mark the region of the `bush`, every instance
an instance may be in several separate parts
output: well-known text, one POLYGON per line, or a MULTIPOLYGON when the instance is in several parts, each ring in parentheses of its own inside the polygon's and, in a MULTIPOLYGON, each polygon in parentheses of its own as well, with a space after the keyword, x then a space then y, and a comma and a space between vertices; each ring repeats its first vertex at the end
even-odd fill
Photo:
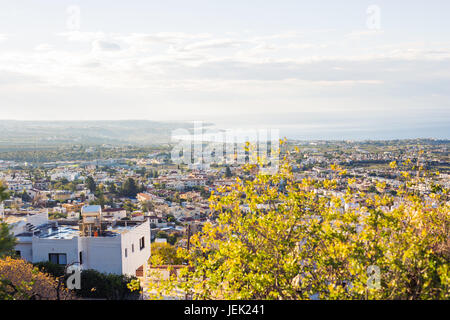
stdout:
POLYGON ((183 261, 181 258, 177 257, 177 249, 172 245, 168 243, 151 243, 151 250, 152 254, 150 260, 149 258, 149 263, 153 265, 180 265, 183 261))
POLYGON ((36 267, 22 259, 16 259, 9 257, 0 260, 0 298, 3 299, 26 300, 34 299, 41 300, 70 300, 74 298, 74 295, 63 286, 59 287, 56 279, 50 275, 39 271, 36 267))
POLYGON ((65 267, 62 265, 55 264, 49 261, 44 261, 42 262, 34 263, 33 265, 43 272, 51 275, 54 277, 60 277, 64 275, 65 271, 65 267))
POLYGON ((172 245, 176 245, 174 244, 176 243, 178 239, 176 235, 169 235, 167 239, 167 242, 172 245))
POLYGON ((81 289, 76 291, 77 295, 83 298, 91 298, 113 300, 133 300, 139 298, 139 291, 135 292, 130 291, 127 286, 132 280, 136 280, 138 278, 124 275, 108 274, 90 269, 81 271, 81 289))

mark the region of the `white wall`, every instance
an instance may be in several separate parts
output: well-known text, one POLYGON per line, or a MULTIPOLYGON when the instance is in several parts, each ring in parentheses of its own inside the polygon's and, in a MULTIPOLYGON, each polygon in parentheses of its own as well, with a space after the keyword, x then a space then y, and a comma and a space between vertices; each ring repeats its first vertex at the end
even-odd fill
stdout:
POLYGON ((39 226, 48 223, 48 210, 34 214, 31 215, 27 217, 27 222, 32 224, 35 226, 39 226))
POLYGON ((80 213, 75 211, 72 211, 68 213, 67 218, 70 219, 79 219, 80 217, 80 213))
POLYGON ((150 231, 150 224, 148 220, 146 221, 134 229, 126 233, 122 234, 122 269, 124 274, 135 275, 137 269, 141 266, 145 266, 151 254, 150 249, 151 236, 150 231), (140 251, 139 240, 142 237, 144 237, 145 243, 145 247, 140 251), (127 257, 125 257, 125 247, 127 250, 127 257), (132 250, 132 244, 134 244, 134 253, 132 250))
POLYGON ((35 263, 35 262, 48 261, 49 259, 49 253, 65 253, 67 256, 67 262, 68 264, 79 261, 78 253, 78 238, 76 237, 72 239, 48 239, 36 237, 33 237, 32 246, 32 262, 35 263))
POLYGON ((39 226, 48 223, 48 211, 44 211, 46 212, 34 213, 28 216, 23 220, 17 221, 16 223, 12 223, 10 226, 11 228, 11 232, 15 235, 25 232, 26 232, 26 223, 29 223, 35 226, 39 226))
POLYGON ((15 250, 17 250, 21 252, 21 258, 29 262, 32 262, 32 245, 31 241, 29 242, 18 243, 15 247, 15 250))
POLYGON ((121 236, 119 235, 114 237, 85 237, 79 238, 80 244, 80 248, 83 253, 83 260, 82 269, 94 269, 101 272, 118 274, 122 274, 121 247, 121 236))

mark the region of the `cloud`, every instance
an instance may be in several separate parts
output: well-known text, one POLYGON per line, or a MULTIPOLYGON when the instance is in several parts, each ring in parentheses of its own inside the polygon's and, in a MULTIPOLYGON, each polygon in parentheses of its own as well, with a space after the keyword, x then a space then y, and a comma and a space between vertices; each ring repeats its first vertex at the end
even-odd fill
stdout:
POLYGON ((221 49, 228 48, 237 47, 246 42, 242 41, 230 39, 212 39, 212 40, 196 42, 187 45, 181 48, 181 50, 191 51, 195 50, 214 49, 221 49))
POLYGON ((161 32, 157 33, 133 33, 125 35, 118 35, 117 38, 131 45, 136 45, 140 46, 145 45, 156 44, 179 45, 188 41, 211 38, 211 34, 207 33, 197 33, 193 34, 180 32, 161 32))
POLYGON ((97 40, 102 40, 106 38, 106 34, 102 32, 90 32, 72 31, 68 31, 70 32, 57 33, 58 37, 59 36, 65 37, 68 41, 75 42, 91 42, 97 40))
MULTIPOLYGON (((412 90, 417 97, 436 95, 440 99, 448 99, 450 95, 439 83, 448 84, 450 77, 450 43, 401 43, 375 46, 371 49, 354 47, 349 50, 340 42, 345 41, 345 35, 325 42, 313 39, 296 39, 302 32, 266 36, 266 40, 258 39, 249 34, 237 32, 226 36, 198 33, 169 32, 151 33, 70 32, 65 34, 66 46, 51 44, 40 44, 33 51, 1 50, 0 55, 0 71, 16 75, 12 83, 17 86, 39 80, 39 85, 72 90, 78 87, 110 89, 120 92, 127 90, 148 90, 144 95, 167 94, 172 100, 183 92, 194 99, 213 101, 231 99, 256 100, 260 97, 272 102, 291 106, 301 99, 327 99, 347 97, 364 97, 368 99, 384 96, 409 99, 412 90)), ((3 78, 3 85, 8 84, 8 78, 3 78)))
POLYGON ((252 40, 257 41, 277 40, 282 39, 290 39, 295 38, 304 37, 306 33, 305 31, 300 32, 298 31, 285 31, 287 32, 283 32, 269 35, 259 36, 252 38, 252 40))
POLYGON ((360 39, 364 37, 375 36, 383 35, 384 33, 384 31, 380 29, 370 29, 368 30, 363 30, 353 31, 345 35, 346 38, 353 39, 360 39))
POLYGON ((36 76, 34 76, 23 73, 17 72, 13 72, 2 70, 0 68, 0 87, 7 86, 21 85, 19 86, 28 85, 45 84, 36 76))
POLYGON ((54 47, 52 45, 45 43, 44 43, 37 45, 34 49, 35 51, 42 52, 53 50, 54 50, 54 47))
POLYGON ((112 42, 105 41, 101 40, 96 40, 92 42, 92 46, 94 51, 117 51, 121 50, 121 48, 119 44, 112 42))

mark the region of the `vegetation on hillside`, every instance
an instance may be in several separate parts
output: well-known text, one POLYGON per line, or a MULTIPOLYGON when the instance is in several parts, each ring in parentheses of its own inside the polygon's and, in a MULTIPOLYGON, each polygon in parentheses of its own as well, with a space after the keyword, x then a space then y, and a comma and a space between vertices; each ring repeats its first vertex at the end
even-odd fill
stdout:
POLYGON ((223 188, 209 199, 211 207, 218 216, 216 224, 206 223, 202 231, 191 238, 190 250, 179 248, 176 255, 186 263, 186 267, 177 275, 153 283, 149 289, 158 296, 175 294, 176 289, 181 289, 195 299, 443 299, 449 299, 450 280, 449 267, 450 252, 449 239, 450 224, 448 191, 442 187, 429 195, 428 199, 418 193, 414 187, 420 182, 425 182, 430 173, 425 172, 421 166, 407 161, 401 164, 390 163, 391 170, 401 173, 404 179, 396 192, 398 198, 384 191, 385 186, 382 182, 375 185, 379 193, 370 196, 354 187, 354 178, 347 179, 346 194, 342 197, 336 195, 337 177, 345 175, 347 171, 333 164, 334 178, 321 180, 308 178, 298 181, 294 178, 289 153, 281 163, 279 171, 273 175, 258 174, 255 179, 245 181, 238 179, 233 186, 223 188), (345 208, 345 203, 354 205, 345 208))

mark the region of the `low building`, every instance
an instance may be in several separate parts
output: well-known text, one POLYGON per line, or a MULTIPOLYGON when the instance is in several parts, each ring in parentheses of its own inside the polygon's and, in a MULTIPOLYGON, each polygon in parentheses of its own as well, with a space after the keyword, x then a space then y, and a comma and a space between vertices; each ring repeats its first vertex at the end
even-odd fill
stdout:
POLYGON ((67 212, 67 219, 75 220, 79 220, 80 216, 80 213, 76 211, 71 211, 67 212))
POLYGON ((119 220, 127 217, 127 213, 126 209, 122 208, 108 208, 102 210, 103 216, 106 219, 119 220))
POLYGON ((117 274, 140 275, 142 270, 146 270, 147 262, 150 257, 150 244, 151 238, 149 221, 137 222, 124 222, 118 221, 106 224, 100 220, 98 225, 84 220, 86 218, 98 219, 99 216, 91 217, 94 208, 85 208, 82 213, 83 219, 79 225, 58 225, 56 221, 51 222, 41 214, 36 218, 29 217, 12 229, 17 239, 16 251, 24 259, 33 263, 44 261, 49 261, 63 265, 74 263, 79 263, 82 269, 94 269, 101 272, 117 274), (90 231, 84 233, 80 232, 81 229, 90 231), (89 225, 89 228, 84 228, 83 224, 89 225))

